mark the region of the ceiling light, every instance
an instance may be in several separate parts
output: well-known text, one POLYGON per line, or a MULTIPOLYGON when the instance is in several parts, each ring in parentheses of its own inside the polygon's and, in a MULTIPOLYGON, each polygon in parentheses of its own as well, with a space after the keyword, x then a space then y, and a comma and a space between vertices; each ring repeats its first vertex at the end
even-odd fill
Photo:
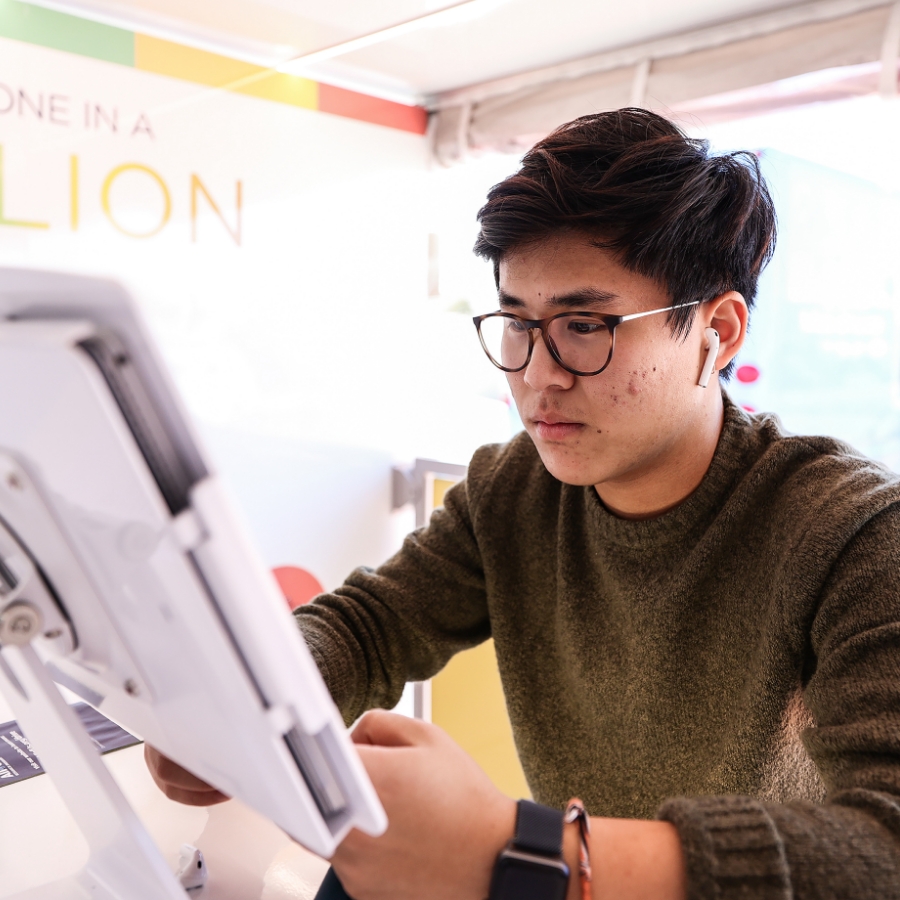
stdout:
POLYGON ((402 22, 395 25, 289 59, 278 66, 279 71, 291 74, 303 74, 309 66, 358 50, 426 28, 450 24, 459 19, 461 13, 472 13, 477 5, 479 13, 498 4, 493 0, 464 0, 437 11, 402 22))

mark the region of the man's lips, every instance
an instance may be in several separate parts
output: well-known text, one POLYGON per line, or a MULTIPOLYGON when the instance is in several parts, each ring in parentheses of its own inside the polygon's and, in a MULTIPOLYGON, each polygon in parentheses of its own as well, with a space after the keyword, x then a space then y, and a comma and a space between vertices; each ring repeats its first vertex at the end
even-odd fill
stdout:
POLYGON ((583 423, 565 420, 553 417, 537 418, 532 419, 536 431, 539 438, 549 441, 560 441, 577 434, 585 427, 583 423))

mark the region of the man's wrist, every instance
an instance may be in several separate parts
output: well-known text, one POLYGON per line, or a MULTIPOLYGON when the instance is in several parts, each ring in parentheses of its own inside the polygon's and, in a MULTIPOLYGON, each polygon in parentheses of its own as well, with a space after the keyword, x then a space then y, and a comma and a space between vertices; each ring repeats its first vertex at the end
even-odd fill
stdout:
MULTIPOLYGON (((661 900, 684 900, 687 893, 686 867, 680 837, 676 828, 667 822, 613 818, 592 818, 590 839, 593 897, 613 897, 623 900, 651 897, 661 900)), ((567 900, 580 900, 580 883, 578 879, 578 831, 567 824, 564 835, 564 855, 571 870, 567 900)))
POLYGON ((580 900, 581 896, 579 865, 579 828, 577 822, 565 823, 563 837, 563 857, 569 869, 569 879, 566 900, 580 900))

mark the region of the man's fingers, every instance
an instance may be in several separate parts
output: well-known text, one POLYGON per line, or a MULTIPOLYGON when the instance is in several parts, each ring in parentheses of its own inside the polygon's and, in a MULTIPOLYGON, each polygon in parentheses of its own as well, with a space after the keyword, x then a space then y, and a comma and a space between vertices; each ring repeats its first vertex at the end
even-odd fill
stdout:
POLYGON ((438 730, 434 725, 398 714, 380 710, 371 710, 360 719, 351 735, 353 741, 358 744, 370 744, 380 746, 412 746, 432 743, 438 730))
POLYGON ((175 788, 183 790, 201 792, 212 790, 211 786, 171 760, 152 747, 145 744, 145 760, 156 780, 161 781, 175 788))
POLYGON ((167 798, 184 805, 200 807, 205 807, 215 805, 226 801, 231 798, 214 789, 203 791, 188 791, 166 786, 162 789, 167 798))
POLYGON ((208 806, 223 802, 229 798, 216 789, 166 757, 153 747, 145 744, 144 749, 145 760, 155 782, 168 798, 186 805, 197 806, 208 806))

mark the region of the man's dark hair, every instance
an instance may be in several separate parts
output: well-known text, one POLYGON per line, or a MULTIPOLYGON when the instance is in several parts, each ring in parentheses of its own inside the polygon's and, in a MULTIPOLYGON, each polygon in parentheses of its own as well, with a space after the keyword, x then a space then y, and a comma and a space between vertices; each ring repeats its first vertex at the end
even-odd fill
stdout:
MULTIPOLYGON (((744 151, 711 156, 708 142, 687 137, 674 123, 645 109, 628 108, 580 117, 560 127, 526 153, 519 171, 493 187, 477 217, 481 226, 474 253, 493 262, 495 278, 499 280, 499 262, 506 253, 561 232, 584 232, 596 246, 611 250, 626 268, 665 285, 672 305, 713 298, 731 289, 740 292, 752 309, 759 276, 774 251, 776 235, 775 210, 755 154, 744 151)), ((687 334, 697 307, 672 311, 669 321, 676 336, 687 334)), ((721 374, 727 379, 734 365, 729 365, 721 374)))

